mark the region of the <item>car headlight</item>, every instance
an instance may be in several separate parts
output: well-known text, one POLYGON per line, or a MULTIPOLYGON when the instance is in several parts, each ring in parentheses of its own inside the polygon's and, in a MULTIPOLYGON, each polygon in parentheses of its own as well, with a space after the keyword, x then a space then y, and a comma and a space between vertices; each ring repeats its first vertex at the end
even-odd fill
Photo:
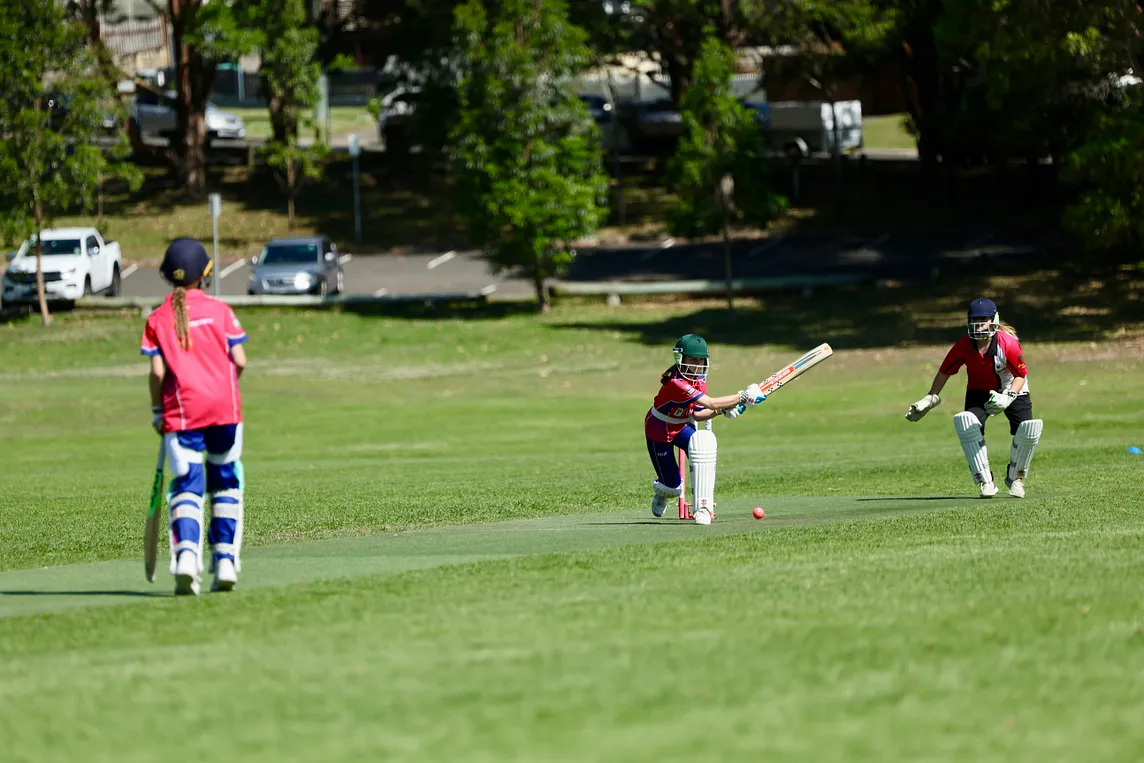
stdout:
POLYGON ((313 282, 313 276, 309 273, 300 273, 295 276, 294 282, 295 288, 302 289, 309 289, 313 282))

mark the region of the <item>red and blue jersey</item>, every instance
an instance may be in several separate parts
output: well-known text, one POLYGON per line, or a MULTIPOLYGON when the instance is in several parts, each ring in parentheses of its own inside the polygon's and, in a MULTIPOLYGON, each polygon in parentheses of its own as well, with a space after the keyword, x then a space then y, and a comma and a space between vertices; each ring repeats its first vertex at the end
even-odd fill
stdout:
POLYGON ((958 340, 947 354, 940 368, 941 373, 950 376, 955 375, 963 365, 966 369, 968 378, 967 390, 1002 391, 1010 389, 1015 379, 1019 377, 1027 379, 1021 394, 1028 393, 1027 372, 1022 349, 1017 339, 1006 332, 998 331, 983 354, 977 348, 976 341, 967 335, 958 340))
POLYGON ((697 401, 707 393, 706 381, 692 381, 684 378, 676 371, 657 393, 651 407, 645 417, 645 434, 648 439, 657 442, 672 442, 675 438, 688 424, 692 423, 692 415, 697 405, 697 401))
POLYGON ((248 340, 247 335, 229 306, 197 289, 189 289, 185 295, 191 346, 189 350, 182 350, 177 338, 172 297, 168 297, 161 306, 148 317, 141 344, 142 355, 162 356, 167 369, 162 388, 162 406, 164 431, 177 432, 238 423, 242 421, 237 369, 230 355, 231 348, 248 340))

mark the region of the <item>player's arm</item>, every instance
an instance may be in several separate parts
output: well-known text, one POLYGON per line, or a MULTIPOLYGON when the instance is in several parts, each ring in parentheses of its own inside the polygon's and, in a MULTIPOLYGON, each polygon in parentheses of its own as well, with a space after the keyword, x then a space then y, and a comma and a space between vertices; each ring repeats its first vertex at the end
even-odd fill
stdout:
POLYGON ((703 407, 705 408, 697 408, 693 413, 692 417, 695 421, 700 422, 710 420, 719 415, 721 411, 703 407))
POLYGON ((151 404, 153 409, 160 408, 162 404, 162 387, 166 371, 165 363, 161 355, 154 355, 150 357, 151 365, 149 380, 149 385, 151 404))
POLYGON ((936 396, 940 395, 941 392, 948 381, 951 377, 951 375, 938 371, 935 376, 932 383, 928 394, 936 396))
POLYGON ((236 344, 230 348, 230 356, 236 367, 237 376, 241 377, 247 363, 244 347, 240 344, 236 344))

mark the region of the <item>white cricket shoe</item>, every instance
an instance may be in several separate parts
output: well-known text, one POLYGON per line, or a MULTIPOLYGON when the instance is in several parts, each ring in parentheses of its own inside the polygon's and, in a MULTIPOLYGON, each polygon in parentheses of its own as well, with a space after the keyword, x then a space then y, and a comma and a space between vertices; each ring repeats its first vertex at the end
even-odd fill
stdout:
POLYGON ((656 491, 653 496, 651 507, 653 515, 658 518, 664 515, 667 505, 667 495, 658 491, 656 491))
POLYGON ((1009 493, 1012 497, 1019 498, 1025 498, 1025 491, 1022 479, 1018 478, 1019 479, 1012 480, 1006 479, 1006 482, 1009 488, 1009 493))
POLYGON ((694 520, 696 524, 703 525, 710 525, 712 521, 712 514, 710 510, 706 508, 698 508, 694 514, 694 520))
POLYGON ((980 490, 980 498, 991 498, 997 495, 998 489, 992 481, 981 483, 980 490))
POLYGON ((234 590, 237 584, 237 571, 233 560, 226 558, 221 558, 216 561, 215 568, 215 575, 211 590, 215 592, 225 592, 234 590))
POLYGON ((200 591, 200 578, 197 558, 193 551, 183 550, 178 557, 175 572, 175 595, 198 595, 200 591))

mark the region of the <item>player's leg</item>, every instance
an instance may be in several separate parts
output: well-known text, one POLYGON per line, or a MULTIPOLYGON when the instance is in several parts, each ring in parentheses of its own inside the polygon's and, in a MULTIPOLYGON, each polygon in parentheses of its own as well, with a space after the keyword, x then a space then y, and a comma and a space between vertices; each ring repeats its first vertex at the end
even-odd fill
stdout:
POLYGON ((700 429, 692 433, 687 444, 687 450, 690 469, 695 523, 709 526, 714 515, 715 504, 714 495, 717 453, 717 440, 713 431, 706 429, 700 429))
POLYGON ((986 417, 984 406, 984 401, 988 394, 979 395, 977 390, 969 390, 966 396, 966 410, 954 416, 954 427, 975 483, 980 489, 980 497, 989 498, 996 495, 997 489, 993 482, 984 435, 984 425, 986 417))
POLYGON ((211 590, 232 590, 237 583, 237 574, 241 569, 240 555, 243 532, 244 510, 244 485, 242 464, 243 428, 241 424, 211 427, 204 431, 207 454, 206 473, 206 486, 211 499, 211 517, 209 537, 212 549, 211 571, 216 575, 211 590))
POLYGON ((652 512, 655 517, 662 517, 670 500, 677 499, 682 493, 682 487, 679 472, 675 460, 675 449, 671 443, 653 441, 648 437, 647 442, 648 452, 657 476, 653 484, 652 512))
POLYGON ((1019 498, 1025 497, 1024 482, 1035 450, 1043 430, 1043 420, 1033 419, 1031 401, 1028 395, 1021 395, 1004 411, 1010 423, 1010 431, 1013 436, 1010 459, 1005 479, 1010 495, 1019 498))
POLYGON ((176 585, 175 594, 199 594, 202 570, 203 508, 205 481, 202 451, 205 447, 202 432, 195 430, 183 431, 164 435, 167 460, 174 475, 169 487, 168 502, 170 517, 169 539, 171 552, 171 572, 175 577, 176 585))

